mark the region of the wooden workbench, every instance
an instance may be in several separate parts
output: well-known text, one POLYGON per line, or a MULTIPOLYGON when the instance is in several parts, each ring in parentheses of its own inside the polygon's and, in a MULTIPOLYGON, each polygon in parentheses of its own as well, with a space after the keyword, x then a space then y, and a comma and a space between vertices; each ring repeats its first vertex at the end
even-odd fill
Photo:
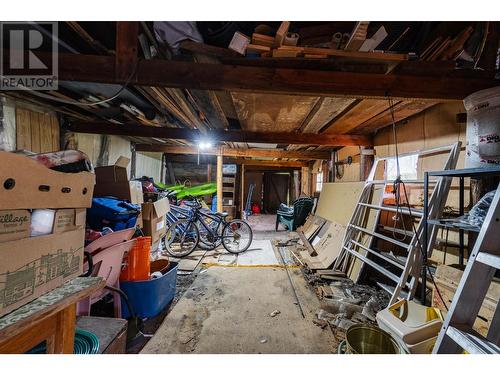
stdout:
POLYGON ((60 354, 72 354, 74 349, 74 340, 76 316, 76 303, 80 300, 105 287, 105 279, 98 277, 78 277, 47 293, 27 304, 0 318, 0 353, 24 353, 46 340, 47 353, 60 354))

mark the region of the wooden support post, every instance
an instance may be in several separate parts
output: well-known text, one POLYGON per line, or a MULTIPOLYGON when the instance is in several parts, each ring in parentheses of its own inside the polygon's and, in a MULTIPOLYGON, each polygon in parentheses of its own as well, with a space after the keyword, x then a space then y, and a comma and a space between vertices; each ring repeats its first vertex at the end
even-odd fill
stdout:
POLYGON ((310 167, 302 167, 301 170, 301 194, 304 194, 308 196, 311 196, 311 171, 310 167))
POLYGON ((246 205, 245 196, 245 183, 244 179, 245 173, 245 165, 241 165, 241 169, 240 188, 240 205, 241 209, 240 210, 241 214, 240 218, 245 219, 246 217, 244 212, 245 210, 245 203, 246 205))
POLYGON ((207 181, 208 183, 211 182, 212 178, 211 179, 212 175, 212 164, 208 163, 207 166, 207 181))
POLYGON ((223 161, 222 148, 220 147, 218 148, 217 161, 217 175, 216 179, 217 185, 217 211, 222 213, 223 209, 223 178, 222 174, 223 166, 223 161))
POLYGON ((138 37, 139 23, 134 21, 135 22, 116 22, 116 46, 115 69, 115 74, 117 79, 128 79, 134 71, 138 58, 138 37))
POLYGON ((371 147, 367 147, 361 146, 360 149, 360 181, 365 181, 368 177, 373 166, 374 160, 375 150, 371 147))

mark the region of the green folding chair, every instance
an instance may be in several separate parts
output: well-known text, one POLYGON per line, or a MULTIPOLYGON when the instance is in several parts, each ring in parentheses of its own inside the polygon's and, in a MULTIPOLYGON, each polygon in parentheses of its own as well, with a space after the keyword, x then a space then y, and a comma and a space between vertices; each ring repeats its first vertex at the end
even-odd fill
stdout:
POLYGON ((309 197, 303 197, 296 200, 291 207, 281 204, 277 212, 276 223, 276 231, 278 231, 279 223, 282 223, 289 231, 293 231, 304 223, 307 217, 312 210, 314 203, 314 199, 309 197))

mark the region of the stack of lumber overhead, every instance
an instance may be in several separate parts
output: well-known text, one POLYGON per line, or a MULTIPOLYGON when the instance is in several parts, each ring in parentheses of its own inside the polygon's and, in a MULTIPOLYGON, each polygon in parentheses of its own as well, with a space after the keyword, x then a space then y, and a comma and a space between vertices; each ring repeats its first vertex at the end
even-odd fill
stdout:
POLYGON ((453 38, 449 36, 446 37, 442 36, 438 36, 430 42, 422 52, 420 58, 422 60, 428 61, 449 60, 454 60, 462 53, 465 44, 474 31, 473 27, 469 26, 461 31, 453 38))
POLYGON ((345 48, 348 51, 358 51, 366 40, 368 27, 370 22, 357 22, 355 27, 345 48))
POLYGON ((371 51, 388 35, 384 27, 380 27, 378 31, 369 39, 366 38, 367 34, 367 29, 369 22, 358 22, 351 35, 351 38, 344 49, 332 48, 323 48, 295 45, 287 45, 287 36, 290 25, 290 21, 283 21, 274 36, 275 37, 256 33, 252 34, 251 42, 246 49, 247 54, 256 54, 262 57, 285 58, 294 58, 299 57, 311 59, 326 59, 331 57, 352 59, 357 60, 376 60, 394 62, 400 62, 408 59, 408 55, 404 54, 375 52, 371 51))

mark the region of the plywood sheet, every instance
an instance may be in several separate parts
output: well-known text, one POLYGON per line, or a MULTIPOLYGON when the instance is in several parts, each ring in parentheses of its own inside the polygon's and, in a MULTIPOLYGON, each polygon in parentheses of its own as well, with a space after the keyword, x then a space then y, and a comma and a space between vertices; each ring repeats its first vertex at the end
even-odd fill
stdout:
POLYGON ((231 93, 240 122, 243 130, 263 132, 291 132, 299 129, 305 118, 311 111, 319 97, 265 94, 258 94, 238 92, 231 93))
POLYGON ((31 111, 30 114, 30 118, 31 140, 31 151, 38 153, 41 152, 41 134, 40 130, 39 113, 31 111))
POLYGON ((326 97, 320 99, 305 120, 302 127, 302 131, 305 133, 317 133, 357 99, 351 98, 332 98, 326 97))
POLYGON ((319 241, 315 244, 314 248, 317 254, 316 256, 311 256, 306 252, 301 252, 300 254, 303 259, 311 269, 325 269, 330 267, 340 253, 342 247, 342 243, 346 227, 334 222, 330 222, 326 224, 328 227, 319 241))
POLYGON ((48 114, 44 114, 40 113, 38 117, 39 121, 40 135, 40 152, 50 152, 54 151, 52 141, 52 131, 51 116, 48 114))
POLYGON ((30 111, 20 108, 16 108, 16 140, 17 146, 16 144, 17 149, 22 150, 31 150, 31 139, 30 116, 30 111))
POLYGON ((331 134, 344 134, 354 130, 358 126, 382 112, 387 109, 388 105, 387 100, 373 99, 365 99, 356 105, 349 111, 339 118, 325 130, 326 133, 331 134))
POLYGON ((350 219, 353 211, 364 186, 364 182, 343 182, 339 183, 324 183, 320 195, 317 207, 316 214, 317 215, 341 225, 346 226, 350 219))

